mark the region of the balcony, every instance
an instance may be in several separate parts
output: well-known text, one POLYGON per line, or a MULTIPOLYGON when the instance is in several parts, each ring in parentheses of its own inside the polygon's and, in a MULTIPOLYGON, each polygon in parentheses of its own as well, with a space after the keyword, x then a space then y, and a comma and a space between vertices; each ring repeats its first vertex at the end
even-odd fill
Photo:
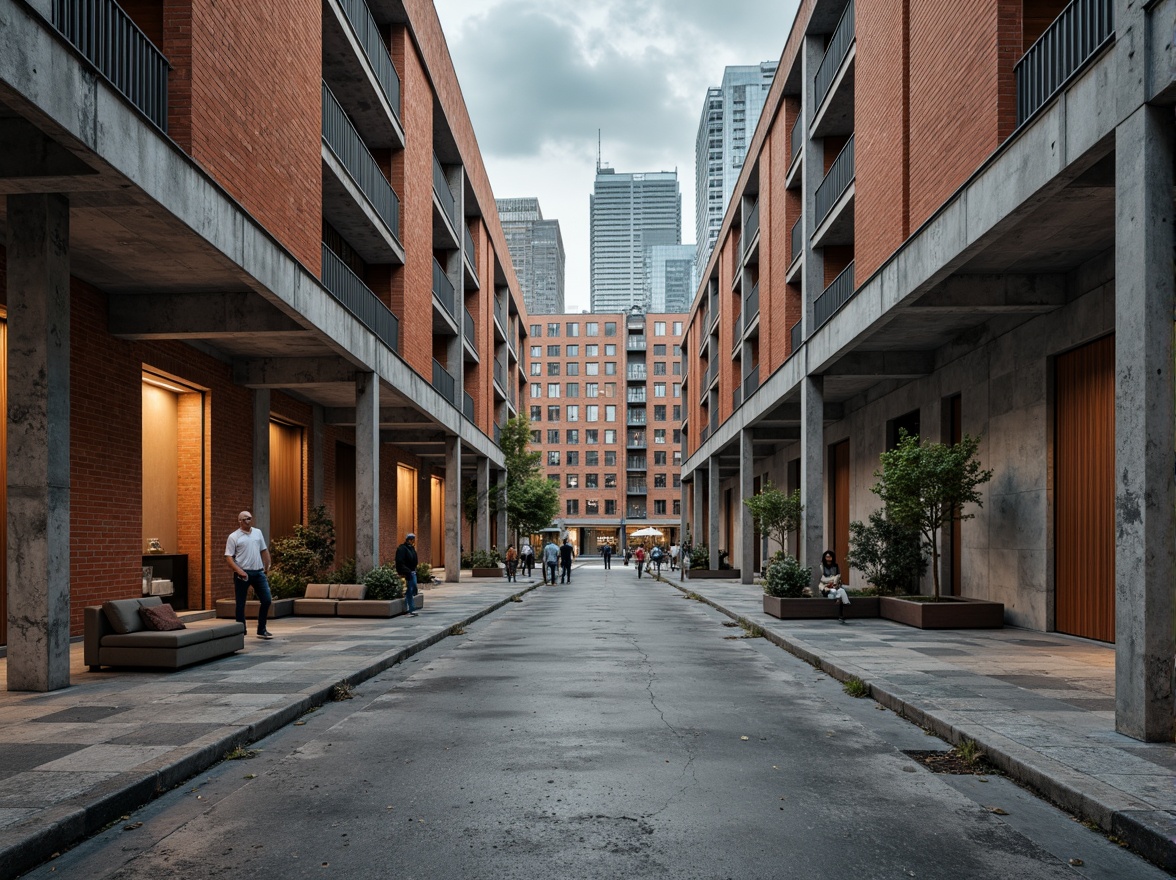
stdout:
POLYGON ((1017 126, 1021 125, 1031 117, 1104 47, 1114 37, 1113 0, 1076 0, 1069 4, 1015 65, 1017 105, 1017 126))
POLYGON ((478 353, 476 341, 476 326, 473 315, 468 309, 464 309, 464 340, 476 357, 478 353))
POLYGON ((463 234, 464 246, 463 251, 464 265, 467 276, 467 287, 474 289, 480 289, 480 283, 476 269, 476 255, 472 235, 468 227, 463 224, 463 234))
POLYGON ((630 471, 642 471, 647 470, 647 457, 643 455, 627 456, 626 465, 626 469, 630 471))
POLYGON ((795 353, 801 347, 803 340, 803 336, 802 321, 798 321, 791 327, 790 334, 790 353, 795 353))
POLYGON ((629 508, 626 512, 626 518, 629 520, 643 520, 647 519, 647 508, 629 508))
POLYGON ((854 284, 854 263, 850 262, 846 269, 842 271, 817 299, 814 305, 814 319, 815 327, 819 328, 831 318, 839 308, 851 299, 855 291, 854 284))
POLYGON ((630 404, 645 404, 647 401, 647 393, 646 389, 642 388, 640 389, 629 389, 627 393, 627 402, 630 404))
POLYGON ((699 438, 699 444, 701 445, 705 443, 709 437, 711 432, 710 424, 704 424, 700 431, 699 438))
POLYGON ((389 55, 389 50, 365 0, 329 0, 323 3, 322 40, 323 78, 327 80, 366 142, 374 148, 402 149, 404 145, 404 135, 400 116, 401 82, 389 55))
POLYGON ((626 341, 626 351, 647 351, 647 341, 643 335, 629 335, 626 341))
POLYGON ((456 292, 444 269, 434 257, 432 290, 435 297, 441 304, 446 312, 456 325, 457 318, 456 292))
POLYGON ((399 322, 396 316, 332 250, 322 244, 322 282, 327 291, 392 350, 399 351, 399 322))
POLYGON ((743 233, 740 242, 741 256, 741 260, 746 258, 750 250, 750 246, 754 241, 759 232, 760 216, 760 207, 757 201, 746 215, 743 227, 743 233))
POLYGON ((733 328, 733 334, 734 348, 737 350, 742 340, 745 328, 744 324, 745 310, 741 309, 740 313, 735 317, 733 328))
POLYGON ((436 391, 452 404, 456 406, 456 379, 434 358, 433 365, 432 385, 436 391))
POLYGON ((749 329, 758 316, 760 310, 759 297, 759 284, 757 281, 753 286, 750 294, 746 297, 743 309, 743 311, 747 316, 745 323, 745 329, 749 329))
POLYGON ((645 412, 644 410, 635 410, 628 413, 626 423, 631 426, 644 426, 648 423, 645 412))
POLYGON ((742 403, 742 387, 737 385, 733 390, 733 409, 737 409, 742 403))
POLYGON ((646 381, 647 377, 646 367, 643 365, 631 365, 627 368, 626 375, 628 381, 646 381))
POLYGON ((800 257, 803 252, 803 216, 798 218, 791 230, 791 239, 790 262, 794 262, 800 257))
MULTIPOLYGON (((114 0, 53 0, 50 24, 68 41, 135 107, 163 132, 167 132, 169 62, 114 0)), ((8 51, 17 51, 16 47, 10 46, 8 51)))
POLYGON ((467 392, 463 392, 463 414, 467 420, 471 422, 475 421, 475 399, 467 392))
POLYGON ((802 157, 803 153, 803 108, 797 115, 790 133, 790 153, 789 166, 790 170, 802 157))
POLYGON ((324 81, 322 85, 323 214, 365 261, 374 264, 403 263, 404 256, 399 237, 400 202, 398 197, 343 109, 324 81))
POLYGON ((828 96, 836 78, 854 43, 855 33, 855 0, 849 0, 830 40, 825 53, 814 77, 814 106, 820 108, 828 96))
POLYGON ((505 378, 506 372, 505 368, 500 360, 496 359, 493 362, 493 374, 494 380, 503 391, 504 396, 507 385, 505 378))
POLYGON ((500 447, 502 442, 502 428, 500 424, 496 423, 493 426, 493 436, 495 445, 500 447))
POLYGON ((644 495, 648 494, 648 487, 646 481, 635 481, 631 480, 627 481, 626 490, 626 494, 631 495, 644 495))
POLYGON ((458 227, 457 216, 457 204, 453 193, 450 187, 443 168, 435 154, 433 160, 433 190, 440 204, 443 214, 449 221, 455 233, 458 227))
POLYGON ((837 202, 853 183, 855 178, 854 148, 855 138, 851 136, 815 192, 815 205, 818 228, 823 224, 837 202))
POLYGON ((493 299, 493 313, 497 323, 496 331, 500 341, 506 341, 509 324, 506 305, 496 296, 493 299))
POLYGON ((719 371, 719 365, 717 360, 708 366, 704 378, 703 387, 704 391, 709 389, 718 377, 719 371))
POLYGON ((744 379, 743 384, 743 399, 749 399, 759 386, 759 365, 757 364, 749 370, 744 379))

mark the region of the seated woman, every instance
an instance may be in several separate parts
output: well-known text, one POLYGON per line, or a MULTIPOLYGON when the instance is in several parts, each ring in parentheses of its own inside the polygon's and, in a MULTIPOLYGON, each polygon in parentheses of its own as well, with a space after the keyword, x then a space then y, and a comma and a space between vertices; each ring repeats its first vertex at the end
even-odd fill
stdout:
POLYGON ((826 550, 822 557, 820 585, 820 590, 823 597, 837 601, 838 618, 841 623, 845 624, 843 606, 850 604, 848 595, 841 582, 841 573, 834 552, 830 550, 826 550))

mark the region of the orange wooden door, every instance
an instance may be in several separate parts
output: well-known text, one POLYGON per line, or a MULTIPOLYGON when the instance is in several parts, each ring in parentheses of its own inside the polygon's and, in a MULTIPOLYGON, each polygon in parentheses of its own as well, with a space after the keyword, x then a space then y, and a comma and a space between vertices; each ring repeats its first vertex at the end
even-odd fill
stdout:
POLYGON ((1062 632, 1113 643, 1115 630, 1114 501, 1114 336, 1108 336, 1056 358, 1055 453, 1055 517, 1056 629, 1062 632))
POLYGON ((270 502, 271 508, 269 541, 292 535, 294 525, 302 523, 303 517, 303 428, 271 420, 270 425, 270 502))
POLYGON ((848 552, 850 512, 850 449, 849 440, 845 440, 831 446, 829 452, 831 478, 830 483, 830 525, 833 533, 828 541, 829 549, 833 550, 841 569, 843 582, 848 583, 849 569, 845 560, 848 552))

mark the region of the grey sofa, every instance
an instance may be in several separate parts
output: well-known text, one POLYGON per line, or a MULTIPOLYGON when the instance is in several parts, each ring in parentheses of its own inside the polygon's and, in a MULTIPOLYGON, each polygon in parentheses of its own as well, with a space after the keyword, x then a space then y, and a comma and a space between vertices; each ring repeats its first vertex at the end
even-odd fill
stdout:
MULTIPOLYGON (((366 586, 359 584, 309 584, 306 589, 305 597, 294 600, 294 615, 299 616, 325 616, 391 618, 405 613, 405 599, 379 600, 366 598, 366 586)), ((423 607, 424 597, 418 593, 415 603, 418 608, 423 607)))
POLYGON ((84 661, 91 671, 96 671, 102 666, 141 667, 176 669, 243 649, 245 628, 242 623, 213 620, 185 621, 186 629, 164 632, 151 631, 144 628, 138 616, 138 607, 163 604, 158 596, 112 601, 103 605, 84 608, 84 661), (122 633, 112 624, 111 616, 121 621, 122 633))

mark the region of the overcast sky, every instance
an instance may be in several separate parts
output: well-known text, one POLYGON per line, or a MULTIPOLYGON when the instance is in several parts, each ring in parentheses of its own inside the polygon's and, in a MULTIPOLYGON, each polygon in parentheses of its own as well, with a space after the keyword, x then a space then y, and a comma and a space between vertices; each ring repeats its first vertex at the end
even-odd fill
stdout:
POLYGON ((798 2, 794 0, 435 0, 495 195, 501 197, 538 196, 545 217, 560 220, 566 253, 566 304, 570 313, 589 308, 589 200, 594 180, 598 129, 602 130, 602 159, 620 172, 678 170, 683 207, 683 242, 694 243, 694 144, 706 88, 720 83, 724 66, 778 60, 798 2))

